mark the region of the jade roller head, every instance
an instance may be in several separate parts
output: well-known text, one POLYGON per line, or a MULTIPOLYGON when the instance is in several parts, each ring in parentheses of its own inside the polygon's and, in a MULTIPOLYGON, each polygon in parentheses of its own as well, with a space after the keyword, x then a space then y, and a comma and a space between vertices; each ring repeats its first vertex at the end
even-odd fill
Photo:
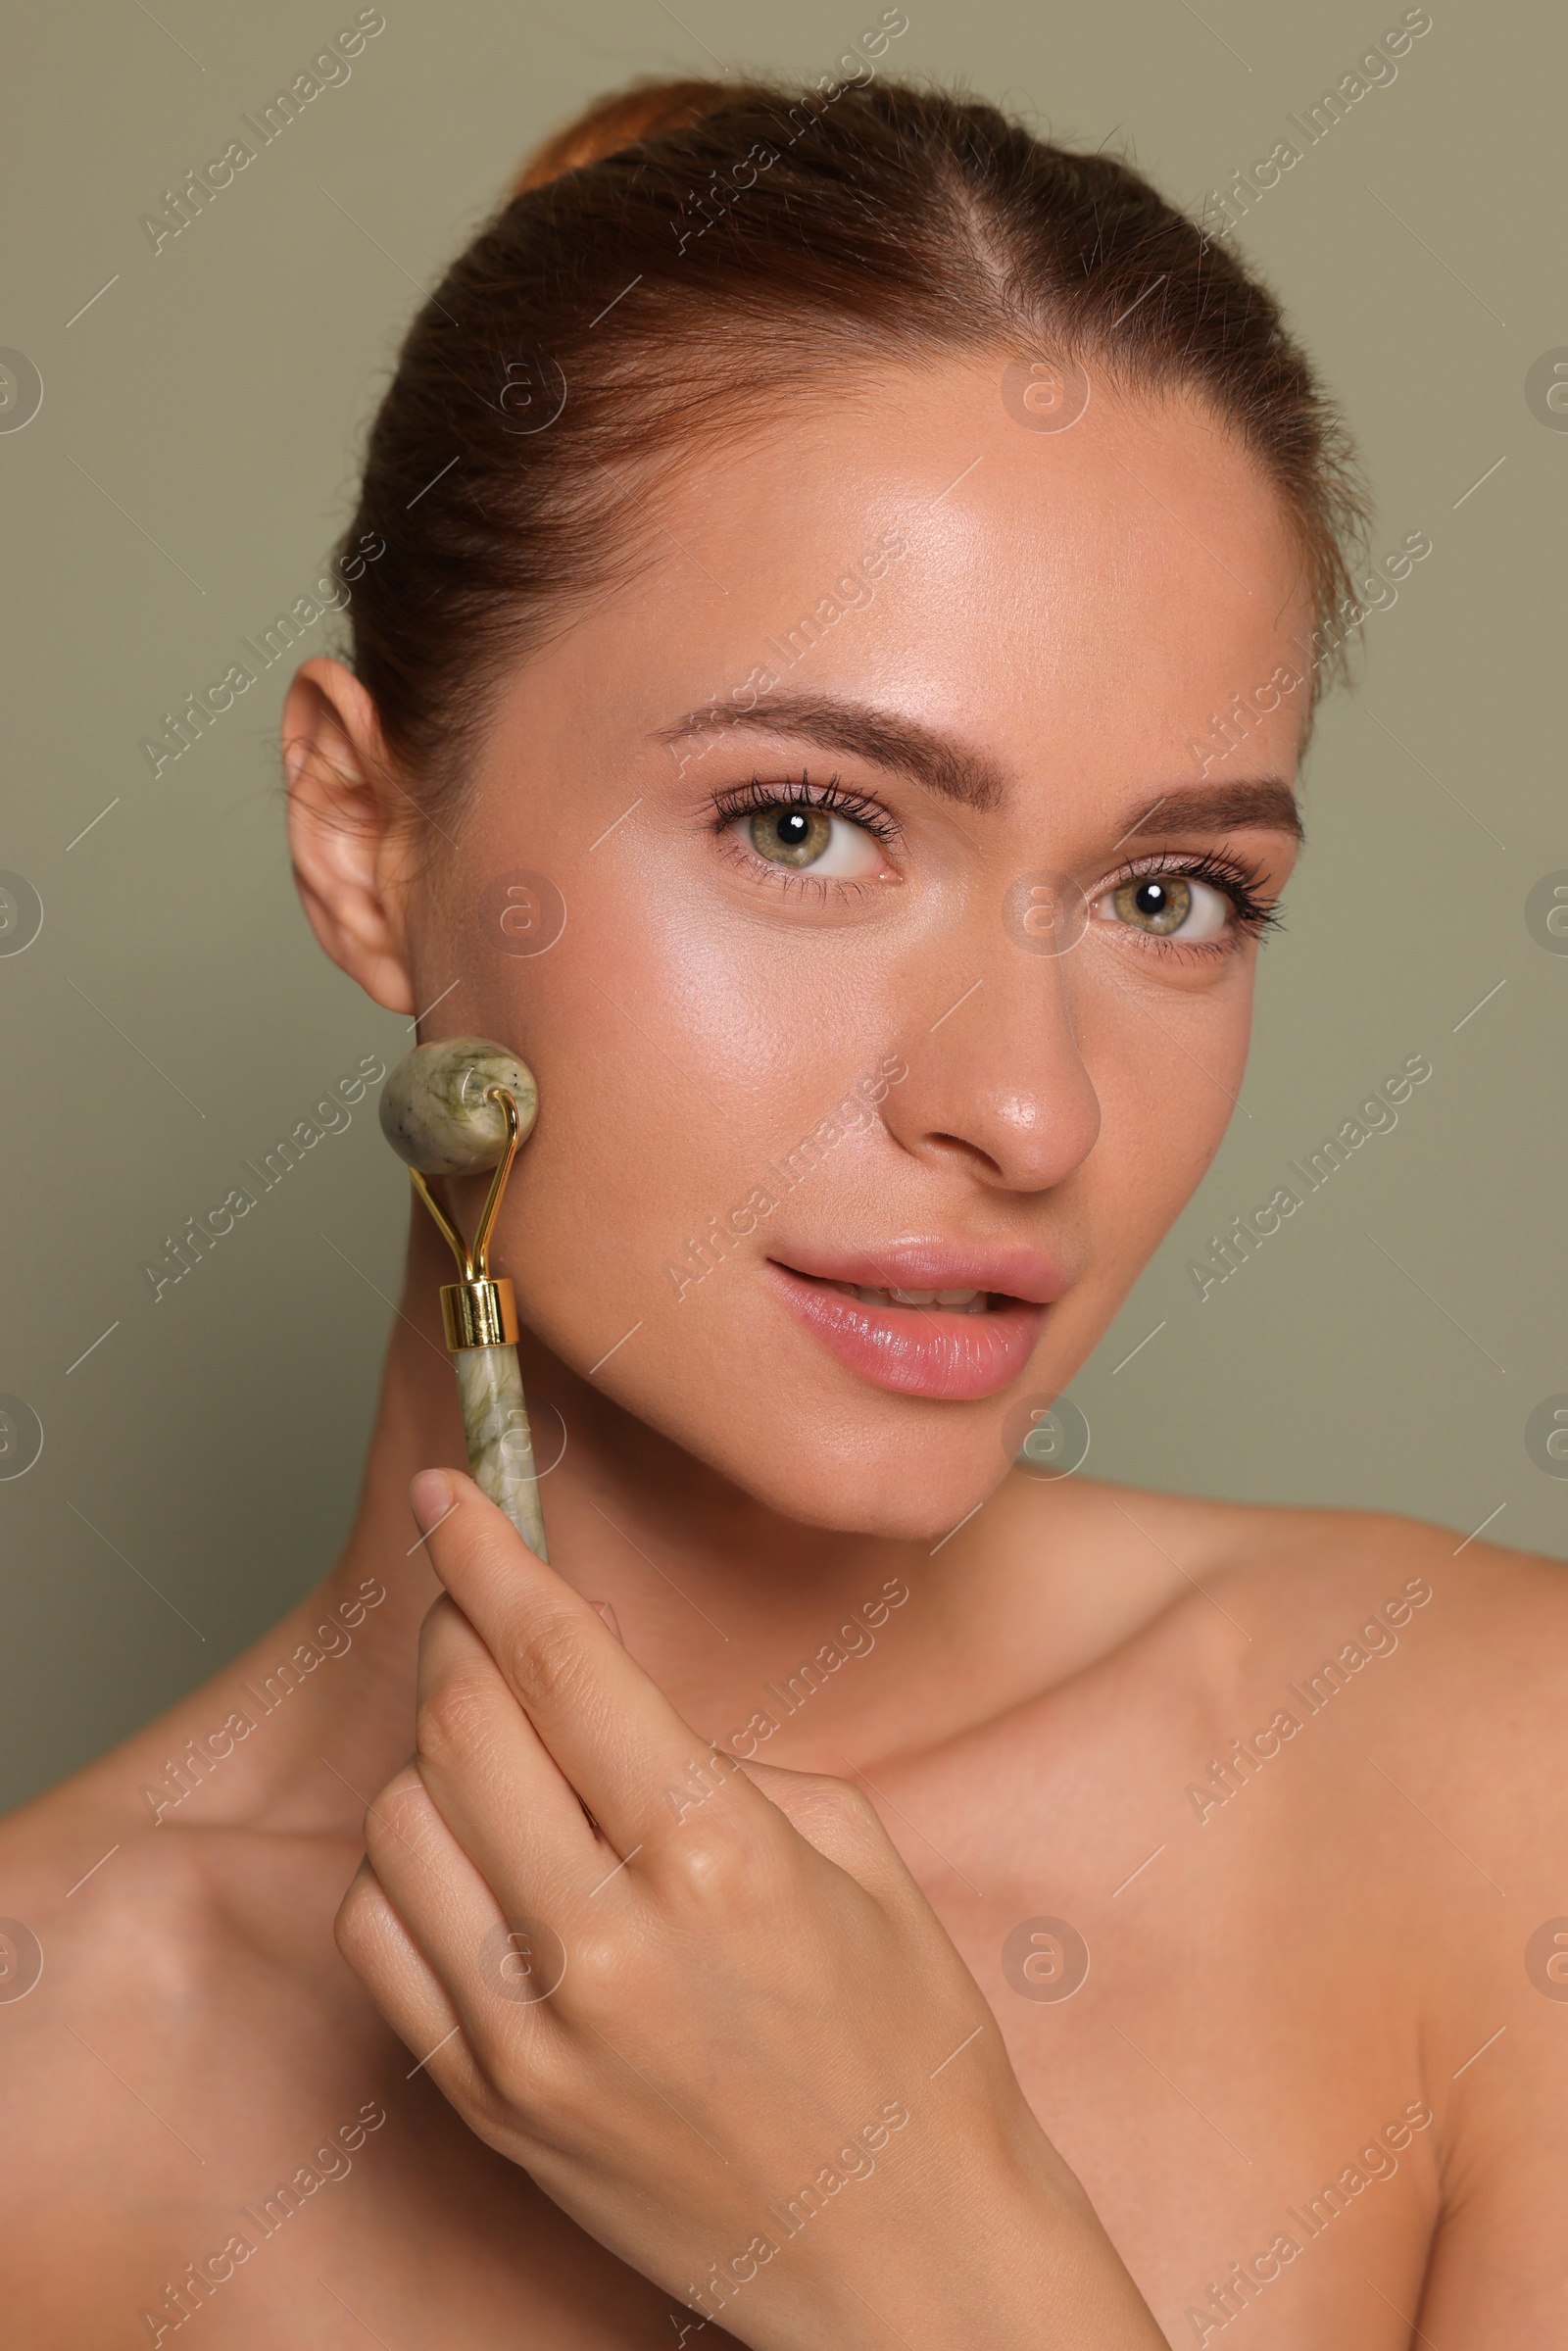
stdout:
POLYGON ((424 1176, 479 1173, 495 1167, 507 1151, 510 1124, 499 1095, 510 1091, 517 1109, 517 1142, 529 1134, 537 1113, 537 1088, 526 1066, 500 1045, 478 1038, 456 1038, 418 1046, 389 1074, 380 1097, 379 1117, 386 1140, 411 1168, 424 1176))
POLYGON ((444 1328, 455 1362, 471 1474, 481 1489, 504 1510, 539 1557, 547 1557, 530 1433, 515 1347, 518 1327, 512 1282, 491 1276, 487 1252, 515 1151, 531 1130, 537 1113, 537 1087, 527 1067, 505 1048, 485 1039, 466 1037, 420 1045, 393 1069, 383 1086, 378 1112, 384 1136, 410 1168, 413 1185, 452 1249, 461 1278, 440 1291, 444 1328), (471 1246, 429 1189, 428 1178, 495 1171, 471 1246))

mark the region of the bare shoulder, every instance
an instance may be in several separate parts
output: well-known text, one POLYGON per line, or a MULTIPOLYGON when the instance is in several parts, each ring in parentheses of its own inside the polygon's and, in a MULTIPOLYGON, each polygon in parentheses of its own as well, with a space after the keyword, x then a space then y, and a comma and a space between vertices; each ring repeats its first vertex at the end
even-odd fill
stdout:
MULTIPOLYGON (((1372 1687, 1365 1669, 1396 1657, 1432 1700, 1463 1690, 1505 1712, 1544 1711, 1568 1731, 1568 1565, 1417 1519, 1378 1511, 1239 1503, 1077 1479, 1039 1484, 1008 1480, 989 1511, 997 1590, 1016 1622, 1037 1606, 1048 1637, 1052 1677, 1153 1647, 1166 1667, 1218 1700, 1294 1659, 1309 1670, 1328 1655, 1342 1677, 1372 1687)), ((1024 1655, 1045 1644, 1023 1641, 1024 1655)))
MULTIPOLYGON (((1197 1621, 1217 1615, 1216 1600, 1235 1612, 1231 1625, 1271 1655, 1278 1642, 1300 1641, 1337 1659, 1342 1674, 1359 1680, 1370 1665, 1401 1653, 1420 1660, 1419 1680, 1433 1694, 1465 1691, 1500 1716, 1552 1709, 1568 1736, 1568 1564, 1548 1556, 1510 1549, 1427 1521, 1375 1511, 1241 1504, 1106 1487, 1099 1490, 1120 1521, 1168 1562, 1182 1614, 1197 1621)), ((1235 1644, 1220 1638, 1215 1654, 1232 1658, 1235 1644)))
POLYGON ((1207 1520, 1209 1593, 1253 1636, 1231 1649, 1231 1715, 1210 1769, 1195 1771, 1189 1801, 1255 1865, 1293 1883, 1293 1934, 1323 1945, 1319 1959, 1355 1987, 1350 2007, 1380 2017, 1391 2043, 1410 2034, 1434 2130, 1436 2230, 1418 2321, 1424 2339, 1503 2345, 1558 2341, 1562 2307, 1560 2212, 1568 2174, 1568 1567, 1421 1521, 1365 1512, 1222 1509, 1207 1520))
MULTIPOLYGON (((1477 1885, 1502 1884, 1539 1908, 1568 1852, 1568 1566, 1412 1518, 1373 1511, 1248 1505, 1084 1482, 1073 1495, 1064 1482, 1009 1495, 1001 1520, 1011 1553, 1008 1589, 1027 1609, 1038 1586, 1053 1617, 1089 1609, 1074 1698, 1064 1709, 1048 1687, 1027 1717, 1049 1740, 1058 1723, 1079 1739, 1125 1738, 1130 1709, 1181 1778, 1199 1823, 1281 1814, 1300 1837, 1333 1830, 1343 1874, 1372 1863, 1384 1811, 1407 1824, 1430 1815, 1429 1846, 1395 1837, 1392 1866, 1419 1873, 1461 1847, 1482 1865, 1477 1885)), ((1548 1907, 1568 1913, 1568 1880, 1548 1907)))
MULTIPOLYGON (((1562 2340, 1561 2207, 1568 2179, 1568 1569, 1559 1561, 1392 1513, 1247 1506, 1086 1483, 1075 1497, 1047 1485, 1008 1501, 1020 1535, 1007 1571, 1024 1592, 1065 1554, 1064 1586, 1086 1589, 1114 1635, 1063 1681, 996 1726, 992 1780, 1007 1787, 1008 1815, 979 1858, 1000 1876, 1016 1859, 1008 1890, 1016 1914, 1051 1911, 1080 1921, 1106 1985, 1125 1962, 1125 1998, 1146 2001, 1162 1966, 1175 1992, 1156 2020, 1170 2048, 1200 2046, 1221 1982, 1228 2047, 1250 2046, 1279 2110, 1307 2118, 1299 2161, 1312 2171, 1318 2124, 1346 2137, 1420 2098, 1430 2256, 1423 2299, 1406 2303, 1423 2340, 1495 2347, 1562 2340), (1041 1895, 1042 1853, 1051 1855, 1052 1900, 1041 1895)), ((1367 2186, 1354 2165, 1338 2174, 1342 2189, 1367 2186)))
POLYGON ((1432 1705, 1464 1707, 1442 1725, 1449 1739, 1488 1730, 1501 1739, 1530 1719, 1536 1736, 1549 1724, 1568 1741, 1568 1566, 1554 1558, 1501 1546, 1426 1521, 1374 1511, 1211 1506, 1211 1560, 1217 1584, 1246 1596, 1272 1638, 1316 1638, 1353 1679, 1399 1653, 1417 1669, 1411 1676, 1432 1705))
POLYGON ((383 2020, 334 1948, 332 1919, 362 1846, 333 1829, 151 1821, 136 1802, 137 1753, 122 1749, 0 1825, 0 1913, 12 1914, 0 1998, 6 2127, 0 2133, 0 2293, 7 2340, 46 2348, 135 2340, 168 2346, 189 2319, 202 2318, 201 2339, 236 2351, 349 2340, 350 2333, 478 2345, 652 2343, 664 2317, 663 2297, 574 2229, 523 2173, 473 2135, 383 2020))
MULTIPOLYGON (((1395 1954, 1403 2004, 1425 2005, 1439 2049, 1458 2068, 1504 2019, 1520 2043, 1547 2034, 1558 2075, 1568 2058, 1568 1566, 1414 1519, 1375 1512, 1241 1506, 1140 1494, 1123 1502, 1171 1562, 1178 1594, 1135 1646, 1143 1689, 1180 1692, 1166 1712, 1174 1745, 1185 1755, 1186 1805, 1202 1839, 1215 1832, 1327 1913, 1348 1902, 1365 1934, 1356 1966, 1368 1975, 1395 1954)), ((1534 2095, 1529 2079, 1499 2067, 1514 2101, 1534 2095)))
MULTIPOLYGON (((141 2095, 127 2096, 122 2075, 135 2080, 150 2063, 167 2084, 187 2076, 193 2094, 210 2095, 208 2035, 239 2015, 297 1998, 301 1984, 331 1951, 330 1918, 357 1857, 341 1840, 224 1827, 200 1829, 151 1823, 117 1797, 96 1766, 0 1823, 0 2000, 13 2119, 59 2110, 66 2083, 81 2111, 101 2112, 110 2136, 120 2121, 139 2131, 141 2095)), ((22 2131, 7 2132, 0 2163, 33 2166, 40 2144, 22 2131)))
POLYGON ((156 2338, 168 2281, 194 2256, 223 2247, 242 2202, 306 2161, 340 2123, 378 2114, 386 2036, 332 1949, 331 1919, 356 1856, 333 1838, 150 1822, 118 1798, 116 1774, 97 1765, 0 1824, 0 2058, 6 2077, 7 2129, 0 2136, 0 2296, 22 2339, 49 2343, 105 2339, 109 2315, 156 2338), (90 2265, 74 2258, 85 2241, 95 2247, 90 2265))
POLYGON ((195 1911, 195 1888, 182 1865, 187 1849, 171 1839, 157 1840, 104 1786, 101 1767, 91 1767, 25 1804, 0 1822, 0 1997, 6 2002, 6 2037, 11 2058, 43 2031, 56 2006, 55 1987, 65 1984, 74 2014, 82 2001, 84 1962, 92 1925, 104 1922, 104 1871, 111 1871, 111 1905, 134 1940, 132 1921, 155 1885, 151 1908, 167 1919, 171 1894, 178 1910, 195 1911), (133 1885, 139 1895, 127 1904, 124 1897, 133 1885), (175 1891, 184 1880, 184 1899, 175 1891))

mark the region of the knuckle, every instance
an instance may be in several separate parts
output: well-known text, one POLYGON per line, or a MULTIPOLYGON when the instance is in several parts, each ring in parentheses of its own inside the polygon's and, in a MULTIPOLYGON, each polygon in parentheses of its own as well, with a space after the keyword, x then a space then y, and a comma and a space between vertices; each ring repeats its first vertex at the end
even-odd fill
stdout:
POLYGON ((433 2063, 431 2073, 471 2131, 499 2153, 517 2160, 519 2131, 527 2131, 533 2087, 532 2070, 513 2047, 494 2043, 484 2033, 475 2033, 469 2041, 463 2062, 450 2064, 443 2072, 433 2063))
POLYGON ((474 2079, 461 2112, 471 2130, 511 2162, 524 2164, 541 2150, 568 2156, 597 2141, 603 2123, 602 2103, 578 2060, 562 2037, 537 2030, 538 2021, 530 2010, 523 2021, 510 2021, 503 2033, 479 2036, 474 2049, 474 2079))
POLYGON ((405 1795, 386 1789, 368 1809, 364 1825, 365 1848, 372 1868, 380 1877, 417 1842, 418 1825, 413 1818, 411 1800, 405 1795))
POLYGON ((774 1867, 760 1838, 728 1817, 688 1820, 670 1837, 661 1857, 661 1875, 669 1897, 686 1907, 709 1909, 727 1906, 750 1907, 762 1899, 774 1867))
POLYGON ((509 1661, 509 1675, 524 1705, 568 1703, 580 1687, 585 1668, 585 1653, 577 1615, 560 1609, 543 1616, 512 1649, 509 1661))
POLYGON ((568 1972, 573 1997, 599 2010, 622 2007, 636 1998, 643 1979, 634 1955, 622 1938, 602 1932, 572 1945, 568 1972))
POLYGON ((824 1775, 810 1775, 792 1794, 791 1808, 799 1825, 817 1824, 823 1832, 855 1851, 886 1843, 885 1832, 873 1802, 857 1784, 824 1775))
POLYGON ((361 1874, 352 1882, 341 1902, 334 1920, 334 1938, 341 1954, 351 1966, 367 1962, 380 1945, 386 1902, 385 1894, 372 1877, 361 1874))
POLYGON ((462 1763, 489 1740, 496 1692, 491 1673, 461 1669, 447 1672, 422 1699, 416 1716, 416 1744, 419 1755, 437 1765, 462 1763))
POLYGON ((844 1790, 840 1813, 858 1850, 868 1854, 892 1854, 895 1850, 884 1824, 873 1802, 860 1789, 850 1788, 844 1790))
POLYGON ((426 1841, 435 1808, 416 1764, 411 1764, 399 1772, 376 1796, 365 1815, 365 1838, 367 1855, 379 1876, 389 1869, 396 1871, 414 1853, 419 1853, 426 1841))
POLYGON ((880 1830, 880 1819, 872 1802, 856 1783, 823 1775, 819 1784, 822 1799, 840 1814, 841 1818, 868 1829, 880 1830))

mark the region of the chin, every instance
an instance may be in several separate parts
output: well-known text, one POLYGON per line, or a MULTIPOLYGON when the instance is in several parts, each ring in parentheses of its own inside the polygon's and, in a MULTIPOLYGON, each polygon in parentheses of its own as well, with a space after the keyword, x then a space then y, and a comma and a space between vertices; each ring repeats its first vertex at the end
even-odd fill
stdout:
MULTIPOLYGON (((614 1400, 628 1415, 768 1511, 806 1528, 936 1544, 994 1492, 1012 1466, 1008 1439, 1020 1400, 1016 1393, 975 1400, 937 1401, 882 1391, 845 1374, 805 1372, 799 1363, 714 1348, 695 1364, 683 1348, 682 1359, 645 1385, 646 1369, 615 1384, 614 1400)), ((1025 1397, 1036 1398, 1043 1383, 1025 1381, 1025 1397)))
POLYGON ((864 1445, 847 1453, 840 1437, 769 1474, 753 1463, 729 1466, 729 1475, 763 1505, 804 1526, 833 1532, 934 1545, 953 1533, 996 1489, 1011 1468, 989 1434, 979 1447, 974 1441, 949 1443, 937 1455, 930 1445, 878 1444, 868 1431, 864 1445))

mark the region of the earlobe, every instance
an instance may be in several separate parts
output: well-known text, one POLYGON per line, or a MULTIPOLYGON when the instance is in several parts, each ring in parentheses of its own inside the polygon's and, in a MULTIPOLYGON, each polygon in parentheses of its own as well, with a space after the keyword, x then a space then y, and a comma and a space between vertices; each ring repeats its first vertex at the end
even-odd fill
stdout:
POLYGON ((364 687, 342 663, 325 658, 308 661, 295 675, 284 705, 281 746, 288 788, 288 833, 295 882, 311 928, 329 956, 378 1004, 392 1012, 413 1013, 416 1004, 403 945, 400 899, 397 891, 399 832, 392 810, 397 797, 387 770, 375 710, 364 687))

